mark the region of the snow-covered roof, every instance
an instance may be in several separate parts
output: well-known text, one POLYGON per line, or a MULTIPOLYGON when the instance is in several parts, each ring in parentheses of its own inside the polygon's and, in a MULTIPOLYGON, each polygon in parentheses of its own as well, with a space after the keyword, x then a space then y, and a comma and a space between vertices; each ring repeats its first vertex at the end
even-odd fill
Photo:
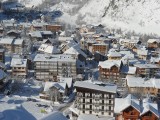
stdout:
POLYGON ((134 64, 135 67, 142 68, 147 68, 145 69, 150 68, 160 68, 158 65, 154 64, 134 64))
POLYGON ((115 103, 114 112, 116 113, 120 113, 124 110, 130 106, 131 106, 136 109, 136 110, 140 112, 141 109, 139 100, 135 97, 134 96, 129 94, 126 98, 115 98, 115 103), (122 104, 120 106, 120 103, 124 103, 122 104))
POLYGON ((114 51, 109 51, 109 54, 106 56, 111 57, 121 57, 123 55, 121 53, 114 51))
POLYGON ((41 32, 39 31, 32 31, 34 32, 30 32, 29 34, 31 37, 35 37, 42 38, 41 32))
POLYGON ((58 40, 63 42, 73 40, 73 38, 71 37, 58 37, 58 40))
POLYGON ((130 75, 128 75, 126 76, 127 82, 128 87, 148 87, 160 89, 160 79, 152 78, 148 79, 139 77, 137 77, 130 75))
POLYGON ((31 23, 26 22, 22 22, 19 24, 26 28, 30 28, 31 24, 31 23))
POLYGON ((42 35, 51 35, 54 34, 50 31, 40 31, 42 35))
POLYGON ((38 50, 46 53, 51 53, 49 54, 56 53, 54 54, 60 53, 60 50, 57 50, 59 49, 54 46, 46 44, 41 44, 41 45, 38 50))
POLYGON ((92 83, 87 81, 76 81, 74 85, 76 87, 85 88, 93 90, 101 91, 106 92, 116 93, 117 89, 117 86, 115 85, 105 84, 101 83, 103 84, 92 83), (103 85, 105 86, 102 86, 103 85))
POLYGON ((41 119, 39 120, 69 120, 60 112, 56 111, 47 115, 41 119))
POLYGON ((27 67, 27 59, 16 58, 12 58, 11 63, 11 67, 27 67))
POLYGON ((154 113, 159 119, 159 115, 160 115, 158 111, 158 107, 157 103, 152 103, 152 101, 148 98, 146 98, 144 99, 142 105, 143 103, 143 108, 140 115, 142 115, 150 111, 150 112, 154 113))
POLYGON ((140 100, 133 96, 134 95, 129 94, 126 98, 115 98, 115 103, 114 112, 119 114, 120 113, 126 108, 130 106, 134 107, 134 108, 140 112, 140 115, 142 115, 150 111, 153 113, 159 118, 159 114, 160 115, 158 111, 158 107, 157 103, 152 103, 152 101, 148 98, 146 98, 142 100, 142 104, 140 104, 140 100), (119 105, 119 103, 124 103, 121 105, 119 105))
POLYGON ((13 45, 22 45, 22 44, 24 40, 22 39, 14 39, 13 45))
POLYGON ((14 39, 9 37, 7 38, 8 37, 4 38, 1 38, 0 40, 0 44, 12 44, 14 39))
POLYGON ((103 68, 108 68, 109 69, 113 66, 115 66, 120 67, 122 62, 120 61, 122 60, 107 60, 105 61, 100 61, 98 66, 102 67, 103 68))
POLYGON ((134 54, 130 51, 126 50, 128 51, 123 50, 123 51, 118 52, 120 53, 124 56, 123 57, 122 59, 129 58, 134 58, 134 54))
POLYGON ((34 59, 34 62, 41 61, 68 61, 66 62, 71 61, 69 62, 73 61, 71 62, 76 62, 76 58, 75 60, 71 55, 59 54, 50 55, 46 54, 37 54, 34 59))
POLYGON ((150 39, 146 42, 150 43, 154 43, 155 42, 160 43, 160 39, 150 39))
POLYGON ((69 49, 64 52, 64 54, 70 54, 79 55, 80 54, 86 58, 87 58, 87 56, 79 47, 73 46, 75 47, 70 47, 69 49))
POLYGON ((60 91, 58 92, 64 93, 66 88, 66 84, 67 86, 66 82, 45 82, 44 91, 44 92, 48 92, 50 88, 55 87, 60 91))
POLYGON ((72 46, 76 47, 80 47, 78 45, 78 43, 77 43, 73 40, 67 41, 68 43, 66 44, 70 47, 74 47, 72 46))

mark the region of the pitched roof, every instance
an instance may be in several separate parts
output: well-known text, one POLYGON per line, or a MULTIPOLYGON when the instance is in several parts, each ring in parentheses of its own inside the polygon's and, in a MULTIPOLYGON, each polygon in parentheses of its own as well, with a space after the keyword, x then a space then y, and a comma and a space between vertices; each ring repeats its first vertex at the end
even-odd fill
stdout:
POLYGON ((64 93, 66 88, 66 83, 64 82, 45 82, 44 91, 44 92, 48 92, 50 88, 55 87, 60 91, 58 92, 60 92, 64 93))
POLYGON ((86 58, 87 58, 87 55, 78 47, 80 46, 73 46, 75 47, 70 47, 69 49, 64 52, 64 54, 72 54, 79 55, 80 54, 86 58))
POLYGON ((137 110, 137 111, 141 112, 141 109, 139 100, 135 97, 129 94, 126 98, 115 98, 115 103, 114 112, 116 113, 120 113, 124 110, 130 106, 131 106, 137 110), (119 104, 119 103, 124 103, 120 105, 119 104))
POLYGON ((154 43, 155 42, 160 43, 160 39, 150 39, 146 42, 150 43, 154 43))
POLYGON ((115 66, 120 67, 122 62, 120 61, 122 60, 107 60, 105 61, 100 61, 98 66, 102 67, 103 68, 108 68, 109 69, 113 66, 115 66))
POLYGON ((146 80, 146 78, 137 77, 130 75, 128 75, 126 76, 127 82, 128 87, 149 87, 156 88, 160 89, 160 79, 152 78, 146 80))
POLYGON ((141 115, 143 115, 148 112, 149 112, 149 111, 153 113, 159 118, 159 114, 160 115, 158 111, 158 105, 156 103, 152 103, 150 100, 150 99, 147 98, 143 100, 143 108, 141 112, 141 115))

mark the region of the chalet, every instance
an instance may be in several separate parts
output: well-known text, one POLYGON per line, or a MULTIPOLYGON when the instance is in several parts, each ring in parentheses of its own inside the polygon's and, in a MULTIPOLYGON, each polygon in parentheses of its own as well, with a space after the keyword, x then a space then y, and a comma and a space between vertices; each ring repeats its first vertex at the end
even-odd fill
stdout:
POLYGON ((29 33, 29 38, 30 36, 31 41, 42 41, 43 40, 42 35, 40 32, 41 31, 33 31, 29 33))
POLYGON ((143 47, 137 50, 137 54, 139 59, 143 60, 147 60, 149 55, 149 53, 147 49, 146 49, 144 45, 143 47))
POLYGON ((31 26, 30 29, 30 31, 42 31, 46 29, 46 25, 49 25, 47 23, 34 21, 31 26))
POLYGON ((12 76, 17 76, 26 78, 28 74, 28 69, 27 65, 28 67, 27 63, 27 59, 16 58, 12 58, 11 63, 12 72, 12 76))
POLYGON ((22 39, 6 38, 2 38, 0 41, 0 44, 3 48, 12 53, 22 53, 24 46, 24 40, 22 39))
POLYGON ((114 116, 114 110, 113 112, 114 106, 114 100, 116 93, 117 86, 108 84, 106 84, 99 82, 93 82, 85 81, 87 82, 81 81, 77 81, 74 86, 75 86, 77 93, 76 99, 74 104, 74 108, 78 109, 79 111, 79 115, 84 114, 91 114, 99 116, 114 116))
POLYGON ((93 53, 98 52, 102 54, 102 55, 106 55, 107 54, 109 49, 109 45, 104 43, 100 43, 102 44, 93 44, 92 47, 93 45, 92 53, 95 54, 93 53))
POLYGON ((28 22, 22 22, 18 24, 19 30, 25 30, 25 32, 29 32, 30 30, 30 28, 32 24, 28 22))
POLYGON ((13 46, 13 51, 11 52, 19 54, 23 52, 24 44, 24 40, 22 39, 14 39, 12 46, 13 46))
POLYGON ((41 44, 39 48, 38 47, 38 52, 41 53, 55 54, 60 54, 61 53, 59 49, 55 46, 47 44, 41 44))
POLYGON ((107 54, 108 60, 121 60, 122 56, 122 54, 118 52, 114 51, 109 51, 108 56, 107 54))
POLYGON ((12 38, 1 38, 0 43, 1 47, 2 47, 8 51, 11 51, 9 52, 13 51, 12 44, 14 39, 12 38))
POLYGON ((159 95, 160 87, 160 79, 156 78, 148 78, 136 77, 131 75, 127 75, 126 77, 127 83, 128 88, 130 93, 136 94, 140 94, 145 95, 149 94, 157 96, 159 95))
POLYGON ((62 102, 66 96, 70 95, 69 94, 68 92, 69 92, 68 86, 66 82, 45 82, 44 91, 40 94, 40 98, 50 100, 54 102, 62 102))
POLYGON ((120 74, 122 66, 122 64, 121 60, 108 60, 101 62, 100 60, 98 67, 99 65, 99 70, 100 76, 102 79, 103 81, 103 79, 106 80, 112 80, 110 81, 115 82, 120 79, 120 74))
POLYGON ((132 48, 137 45, 141 44, 141 41, 136 39, 137 40, 129 39, 120 39, 119 41, 120 45, 122 45, 126 47, 131 49, 132 48))
POLYGON ((157 104, 152 102, 150 99, 146 98, 142 100, 142 101, 130 94, 125 98, 116 98, 115 101, 115 105, 114 109, 116 116, 116 120, 126 120, 130 119, 137 120, 139 119, 144 120, 158 120, 159 118, 158 106, 157 104), (119 105, 119 103, 123 103, 123 105, 119 105))
POLYGON ((155 77, 156 75, 160 69, 160 67, 158 65, 152 64, 135 64, 133 65, 137 68, 136 73, 136 75, 143 77, 150 77, 148 78, 152 77, 155 77))
POLYGON ((157 103, 153 103, 150 99, 146 98, 147 99, 143 99, 142 106, 143 104, 143 108, 140 115, 141 120, 158 120, 160 117, 159 110, 158 112, 158 107, 157 103))
POLYGON ((153 49, 160 48, 160 39, 150 39, 146 42, 148 43, 148 48, 153 49))
POLYGON ((17 25, 15 20, 13 19, 9 20, 2 20, 1 25, 2 23, 3 28, 6 30, 11 30, 17 28, 17 25))
POLYGON ((131 119, 136 120, 140 119, 140 115, 141 111, 140 102, 138 99, 131 95, 129 95, 125 98, 115 98, 115 104, 114 111, 116 116, 116 120, 126 120, 131 119), (122 105, 118 105, 121 103, 123 103, 122 105))

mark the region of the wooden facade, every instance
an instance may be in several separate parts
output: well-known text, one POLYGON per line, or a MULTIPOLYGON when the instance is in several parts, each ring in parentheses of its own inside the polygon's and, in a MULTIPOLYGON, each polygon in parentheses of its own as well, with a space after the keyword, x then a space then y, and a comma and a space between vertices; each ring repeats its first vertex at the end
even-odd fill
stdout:
POLYGON ((109 49, 107 44, 93 44, 92 47, 93 45, 92 53, 95 54, 93 53, 98 52, 102 54, 102 55, 106 55, 104 54, 108 53, 108 49, 109 49))
POLYGON ((158 120, 158 118, 155 114, 150 111, 146 112, 145 114, 141 115, 141 120, 158 120))
POLYGON ((156 48, 160 48, 160 43, 159 43, 155 41, 156 42, 151 43, 148 43, 148 48, 153 49, 153 48, 156 49, 156 48))
POLYGON ((141 68, 137 67, 136 73, 138 76, 145 77, 154 77, 156 74, 160 69, 160 68, 155 67, 157 68, 141 68))
POLYGON ((133 107, 131 106, 129 106, 129 107, 124 110, 123 110, 122 114, 123 118, 123 120, 130 120, 128 119, 133 120, 138 120, 140 115, 140 112, 133 107))
POLYGON ((62 30, 62 26, 60 25, 46 25, 46 30, 48 31, 57 32, 61 30, 62 30))
POLYGON ((120 67, 119 67, 115 65, 113 66, 109 69, 105 68, 101 68, 103 67, 99 66, 99 70, 101 78, 103 79, 112 80, 116 81, 119 80, 120 76, 120 67))

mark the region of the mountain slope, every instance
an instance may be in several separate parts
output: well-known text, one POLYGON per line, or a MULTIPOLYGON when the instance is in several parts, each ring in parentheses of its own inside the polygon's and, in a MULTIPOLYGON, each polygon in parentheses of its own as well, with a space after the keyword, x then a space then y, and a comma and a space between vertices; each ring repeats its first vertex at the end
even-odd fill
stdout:
MULTIPOLYGON (((124 30, 134 30, 135 32, 148 33, 155 33, 160 35, 160 1, 158 0, 63 0, 56 2, 58 0, 38 0, 41 1, 48 1, 55 2, 55 6, 50 6, 49 10, 61 10, 63 13, 63 15, 59 20, 63 21, 70 24, 75 24, 79 23, 81 24, 85 22, 88 24, 103 24, 107 26, 108 27, 117 28, 121 28, 124 30)), ((27 0, 25 1, 29 1, 31 0, 27 0)), ((38 4, 38 2, 35 3, 38 4)))

